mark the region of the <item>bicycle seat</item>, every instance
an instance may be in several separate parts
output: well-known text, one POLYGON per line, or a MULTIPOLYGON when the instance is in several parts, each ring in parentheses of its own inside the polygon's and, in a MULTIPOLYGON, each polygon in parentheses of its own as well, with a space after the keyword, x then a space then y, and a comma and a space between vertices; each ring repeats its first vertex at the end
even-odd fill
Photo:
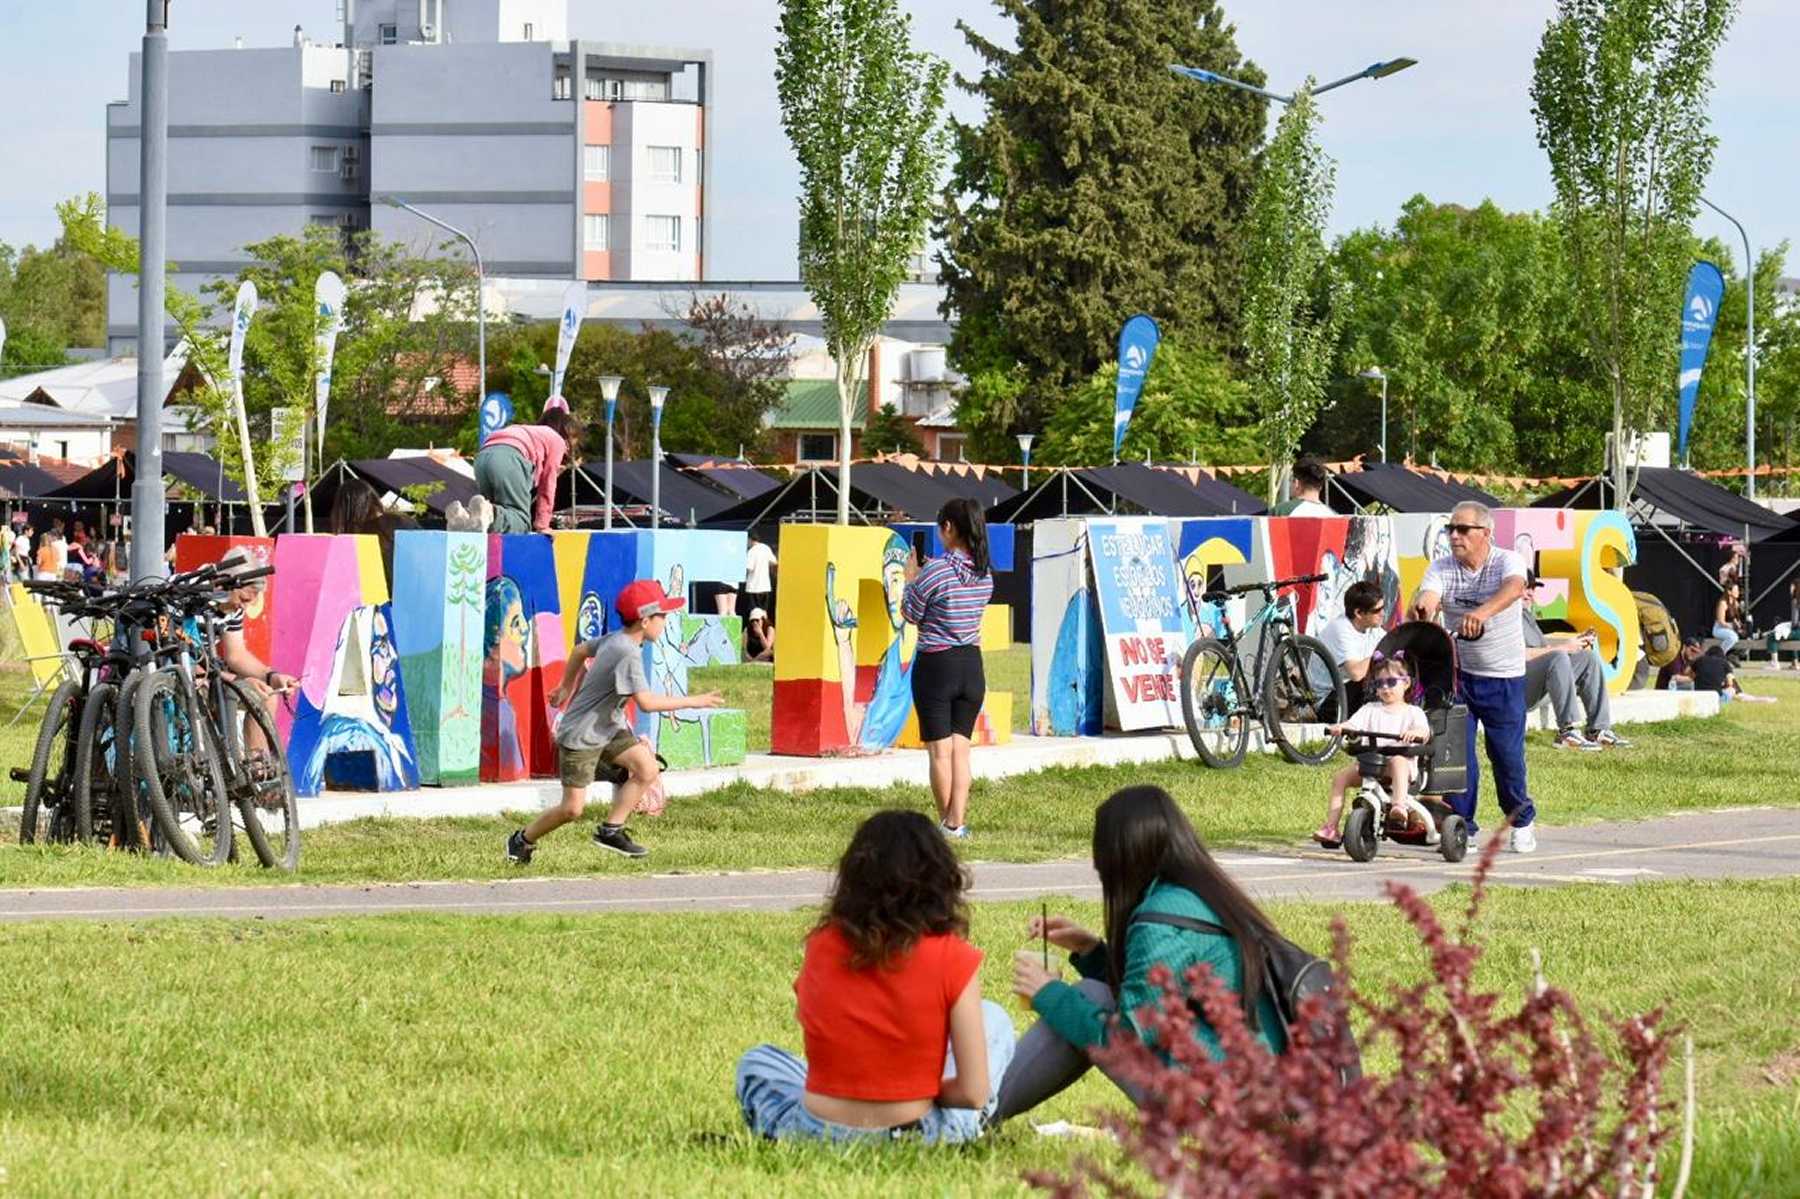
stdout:
POLYGON ((89 638, 77 638, 71 640, 68 646, 69 651, 81 655, 100 655, 105 653, 104 647, 94 640, 89 638))

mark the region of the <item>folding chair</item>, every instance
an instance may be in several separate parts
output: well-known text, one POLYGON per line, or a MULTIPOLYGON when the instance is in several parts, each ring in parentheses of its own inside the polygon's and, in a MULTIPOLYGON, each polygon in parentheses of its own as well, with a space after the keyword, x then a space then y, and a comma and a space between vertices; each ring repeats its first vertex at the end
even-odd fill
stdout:
POLYGON ((9 607, 25 653, 25 661, 30 664, 36 687, 6 726, 10 728, 63 678, 68 655, 62 640, 62 625, 20 582, 8 586, 9 607))

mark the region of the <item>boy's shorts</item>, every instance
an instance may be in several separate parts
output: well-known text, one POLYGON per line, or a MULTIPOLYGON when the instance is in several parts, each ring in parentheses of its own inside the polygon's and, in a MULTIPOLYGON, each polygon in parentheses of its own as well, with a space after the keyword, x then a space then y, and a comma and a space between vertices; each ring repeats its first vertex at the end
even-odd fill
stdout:
POLYGON ((620 756, 640 743, 638 735, 628 732, 618 732, 603 747, 579 749, 558 745, 558 753, 561 782, 567 788, 584 788, 592 785, 601 764, 612 765, 620 756))

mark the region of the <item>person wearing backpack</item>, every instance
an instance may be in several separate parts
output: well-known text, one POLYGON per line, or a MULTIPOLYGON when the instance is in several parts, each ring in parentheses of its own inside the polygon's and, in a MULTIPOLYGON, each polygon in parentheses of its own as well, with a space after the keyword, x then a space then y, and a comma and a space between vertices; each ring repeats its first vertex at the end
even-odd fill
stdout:
MULTIPOLYGON (((1257 1039, 1272 1052, 1284 1052, 1288 1036, 1271 975, 1269 948, 1280 946, 1292 949, 1257 906, 1215 862, 1174 800, 1160 787, 1138 786, 1117 791, 1096 810, 1092 845, 1093 862, 1103 890, 1105 940, 1063 916, 1032 919, 1027 932, 1067 951, 1080 981, 1063 982, 1027 953, 1015 957, 1013 988, 1041 1017, 1020 1041, 1000 1088, 994 1121, 1030 1110, 1074 1083, 1094 1065, 1087 1050, 1105 1044, 1115 1029, 1134 1035, 1154 1049, 1154 1039, 1140 1013, 1159 1002, 1163 993, 1148 977, 1153 966, 1166 965, 1178 981, 1196 964, 1205 964, 1241 999, 1257 1039), (1259 946, 1258 952, 1242 952, 1245 944, 1259 946)), ((1224 1055, 1215 1031, 1196 1014, 1193 1037, 1216 1058, 1224 1055)), ((1144 1098, 1116 1077, 1112 1080, 1136 1103, 1144 1098)))

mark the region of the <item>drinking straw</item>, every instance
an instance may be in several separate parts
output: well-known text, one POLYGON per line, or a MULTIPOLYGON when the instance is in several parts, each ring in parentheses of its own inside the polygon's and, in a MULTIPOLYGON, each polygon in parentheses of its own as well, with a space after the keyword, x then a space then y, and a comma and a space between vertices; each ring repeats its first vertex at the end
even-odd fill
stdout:
POLYGON ((1047 910, 1047 900, 1041 904, 1041 914, 1040 931, 1042 938, 1042 963, 1046 972, 1048 968, 1048 949, 1047 926, 1048 917, 1047 910))

